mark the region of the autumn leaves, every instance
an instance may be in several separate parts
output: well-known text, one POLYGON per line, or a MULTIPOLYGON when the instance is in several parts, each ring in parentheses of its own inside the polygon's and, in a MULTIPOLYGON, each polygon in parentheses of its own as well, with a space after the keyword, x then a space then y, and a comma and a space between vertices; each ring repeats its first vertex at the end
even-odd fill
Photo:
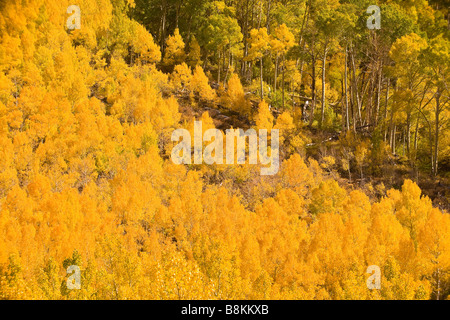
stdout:
MULTIPOLYGON (((268 137, 266 129, 259 129, 259 138, 254 129, 248 129, 245 133, 243 129, 226 129, 226 164, 235 164, 235 152, 237 155, 237 164, 244 164, 246 156, 246 137, 248 137, 249 160, 249 164, 257 164, 257 158, 264 165, 271 165, 267 168, 261 168, 261 175, 272 175, 277 173, 279 168, 279 129, 271 129, 270 134, 271 147, 269 157, 267 146, 268 137), (235 150, 235 141, 237 139, 237 147, 235 150), (259 145, 259 154, 257 152, 259 145)), ((223 154, 224 146, 224 141, 222 132, 217 129, 209 129, 203 132, 201 121, 194 121, 194 164, 202 164, 203 160, 206 164, 224 164, 223 154), (210 144, 206 146, 204 151, 202 151, 204 142, 210 141, 214 139, 210 144)), ((175 129, 170 140, 175 141, 182 139, 172 150, 171 156, 172 160, 175 164, 191 164, 191 137, 189 131, 185 129, 175 129)))

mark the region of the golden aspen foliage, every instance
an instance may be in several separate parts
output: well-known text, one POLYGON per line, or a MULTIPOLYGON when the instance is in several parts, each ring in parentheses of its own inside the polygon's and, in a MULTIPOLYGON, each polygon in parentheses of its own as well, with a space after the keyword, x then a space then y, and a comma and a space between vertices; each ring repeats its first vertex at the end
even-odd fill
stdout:
POLYGON ((227 85, 227 89, 226 93, 223 98, 224 104, 226 107, 241 114, 246 115, 250 115, 251 109, 251 105, 249 101, 245 97, 244 89, 238 76, 236 73, 233 73, 229 79, 227 85))
POLYGON ((295 129, 295 126, 293 122, 293 119, 289 112, 285 111, 277 118, 276 123, 274 127, 274 129, 279 129, 283 132, 283 130, 286 130, 286 133, 281 133, 288 136, 289 130, 295 129))
POLYGON ((212 101, 214 100, 216 95, 214 90, 213 90, 209 84, 209 82, 208 78, 201 67, 197 65, 194 70, 190 85, 190 90, 198 95, 201 100, 208 101, 212 101))
POLYGON ((271 41, 271 50, 275 52, 277 54, 285 54, 295 43, 295 39, 294 35, 290 32, 289 28, 284 23, 280 25, 275 29, 275 35, 271 41))
POLYGON ((188 88, 190 88, 190 85, 192 77, 192 72, 191 70, 186 63, 182 62, 184 63, 179 64, 174 67, 174 71, 172 72, 171 77, 172 84, 175 90, 179 90, 184 91, 188 88))
POLYGON ((382 282, 384 279, 385 284, 382 289, 381 292, 382 297, 389 300, 394 300, 396 299, 401 300, 424 299, 430 294, 430 288, 429 283, 420 280, 406 272, 402 272, 401 268, 394 258, 389 258, 383 268, 383 272, 384 276, 382 282))
POLYGON ((290 189, 281 189, 276 196, 275 199, 278 203, 288 215, 296 215, 300 218, 302 218, 307 214, 305 206, 305 199, 301 198, 297 193, 290 189))
POLYGON ((389 198, 393 199, 397 218, 400 223, 409 231, 411 238, 417 246, 417 236, 418 230, 426 220, 430 214, 432 207, 430 199, 425 196, 421 196, 421 190, 412 180, 406 179, 402 187, 402 191, 394 190, 390 190, 387 192, 389 198))
POLYGON ((136 36, 133 40, 133 48, 134 52, 138 55, 137 60, 141 63, 155 63, 161 61, 161 53, 159 47, 155 43, 151 34, 141 25, 136 23, 136 36))
POLYGON ((443 294, 443 289, 442 284, 449 280, 450 259, 449 250, 450 243, 449 216, 434 208, 433 208, 426 221, 420 229, 418 236, 420 256, 420 260, 424 262, 425 273, 431 275, 430 280, 433 293, 436 299, 440 299, 443 294))
POLYGON ((248 59, 252 60, 255 59, 261 59, 264 55, 266 50, 268 50, 270 46, 269 41, 269 36, 267 33, 267 29, 265 28, 262 28, 258 29, 254 29, 250 30, 250 39, 249 37, 250 48, 248 56, 248 59))
POLYGON ((0 156, 2 159, 0 166, 0 196, 1 198, 5 197, 8 192, 17 182, 17 173, 13 156, 14 154, 14 148, 11 140, 1 134, 0 139, 0 156))
POLYGON ((263 100, 259 103, 258 107, 258 111, 256 115, 254 116, 254 120, 257 128, 260 129, 266 129, 269 133, 273 126, 274 118, 271 112, 270 111, 268 104, 263 100))
POLYGON ((178 28, 176 28, 173 35, 171 35, 167 38, 164 59, 164 63, 167 65, 174 65, 182 63, 186 59, 186 55, 184 50, 185 46, 183 39, 180 34, 178 28))
POLYGON ((201 58, 201 49, 199 44, 195 36, 192 36, 190 41, 189 44, 189 51, 187 55, 186 60, 187 64, 192 68, 194 68, 202 63, 201 58))
POLYGON ((295 129, 294 120, 288 111, 286 111, 279 115, 273 128, 275 129, 279 129, 280 143, 281 144, 291 136, 292 136, 294 129, 295 129))
POLYGON ((312 190, 312 201, 310 205, 310 209, 311 213, 317 215, 321 213, 338 213, 343 214, 343 203, 347 195, 345 190, 341 188, 335 180, 327 180, 320 183, 318 187, 312 190))
POLYGON ((288 188, 294 190, 298 194, 303 197, 309 195, 311 189, 315 187, 317 183, 314 179, 313 173, 309 169, 299 154, 293 154, 290 158, 284 161, 282 165, 281 176, 281 181, 283 188, 288 188))

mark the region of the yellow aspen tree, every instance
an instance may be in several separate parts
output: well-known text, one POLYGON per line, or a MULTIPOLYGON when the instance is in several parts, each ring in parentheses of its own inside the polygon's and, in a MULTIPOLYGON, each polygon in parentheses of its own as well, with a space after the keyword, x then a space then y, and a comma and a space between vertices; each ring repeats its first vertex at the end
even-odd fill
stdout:
POLYGON ((394 199, 396 214, 397 218, 404 227, 409 231, 411 239, 413 240, 416 248, 417 248, 417 234, 418 230, 427 219, 432 209, 431 200, 425 196, 421 196, 421 191, 417 184, 408 179, 404 181, 401 192, 397 190, 392 189, 387 192, 389 198, 394 199))
POLYGON ((271 112, 267 103, 263 100, 259 103, 258 108, 258 113, 255 115, 254 120, 257 128, 260 129, 264 129, 268 130, 269 133, 272 128, 273 128, 273 124, 274 118, 271 112))
POLYGON ((258 59, 260 63, 260 99, 262 100, 264 99, 263 76, 263 59, 270 47, 269 36, 266 28, 261 28, 255 29, 250 30, 250 36, 248 41, 250 46, 247 58, 250 61, 258 59))
POLYGON ((282 106, 284 109, 284 99, 285 77, 285 73, 286 69, 285 62, 285 56, 288 50, 292 48, 295 43, 295 39, 294 35, 290 32, 289 28, 284 23, 275 28, 275 33, 270 42, 270 49, 273 53, 275 57, 274 87, 274 92, 276 95, 277 85, 277 75, 279 63, 279 59, 280 55, 282 64, 281 66, 282 70, 282 106))
POLYGON ((190 85, 190 90, 198 95, 201 100, 208 101, 212 101, 214 100, 216 95, 214 90, 213 90, 209 84, 209 81, 203 70, 200 66, 197 65, 194 70, 190 85))
POLYGON ((181 63, 185 60, 186 56, 184 49, 185 48, 185 44, 179 32, 179 28, 176 28, 173 35, 172 35, 167 38, 165 51, 164 56, 164 60, 163 60, 166 65, 175 65, 181 63))
POLYGON ((202 63, 201 58, 201 49, 195 36, 191 36, 191 40, 189 43, 189 51, 186 60, 187 64, 192 68, 194 68, 202 63))
POLYGON ((440 212, 437 208, 433 208, 426 221, 418 233, 418 238, 421 260, 424 261, 425 271, 426 276, 431 282, 433 293, 433 298, 437 300, 445 298, 444 294, 444 283, 449 280, 450 260, 450 220, 448 214, 440 212))
POLYGON ((224 98, 224 102, 225 106, 232 110, 244 115, 248 116, 251 112, 251 105, 249 101, 245 97, 244 90, 238 75, 234 72, 229 79, 227 85, 227 90, 224 98))
POLYGON ((190 84, 192 77, 192 72, 186 63, 182 62, 184 63, 179 64, 174 67, 174 71, 172 72, 171 77, 172 84, 175 90, 181 90, 181 92, 183 92, 188 88, 190 88, 190 84))
POLYGON ((137 60, 140 63, 158 63, 161 59, 161 53, 159 47, 155 43, 151 34, 146 30, 144 26, 136 23, 136 36, 133 40, 133 47, 135 52, 138 56, 137 60))
POLYGON ((280 114, 276 120, 276 125, 272 128, 277 129, 281 130, 280 131, 280 144, 281 144, 291 136, 295 127, 293 120, 294 121, 292 117, 288 111, 284 111, 281 115, 280 114))

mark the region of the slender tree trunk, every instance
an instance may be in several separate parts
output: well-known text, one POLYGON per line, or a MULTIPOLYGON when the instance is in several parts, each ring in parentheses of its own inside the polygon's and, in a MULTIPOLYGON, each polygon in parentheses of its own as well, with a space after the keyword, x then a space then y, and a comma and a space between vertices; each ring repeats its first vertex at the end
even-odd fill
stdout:
POLYGON ((390 135, 390 145, 392 153, 395 154, 394 141, 394 134, 395 130, 393 122, 394 113, 394 109, 392 107, 391 112, 389 125, 390 135))
POLYGON ((356 72, 356 67, 354 59, 354 54, 352 49, 351 54, 352 69, 353 79, 353 83, 355 98, 357 106, 357 115, 358 119, 357 120, 360 125, 361 125, 362 121, 361 106, 360 98, 359 96, 357 83, 356 72))
MULTIPOLYGON (((233 63, 233 59, 231 51, 231 49, 228 53, 228 62, 226 71, 224 79, 224 83, 226 83, 228 80, 228 75, 231 67, 233 63)), ((224 62, 226 62, 225 60, 224 62)))
POLYGON ((321 108, 321 116, 320 127, 322 128, 324 120, 325 114, 325 106, 326 86, 326 78, 325 80, 326 74, 326 62, 327 52, 328 50, 326 44, 325 47, 322 62, 322 89, 321 108))
POLYGON ((373 103, 374 97, 373 99, 374 87, 375 87, 374 82, 374 72, 371 72, 370 79, 369 78, 367 84, 366 88, 370 88, 368 90, 368 97, 366 105, 366 119, 365 123, 370 124, 374 123, 372 122, 373 118, 373 103))
POLYGON ((352 80, 349 87, 349 95, 348 95, 350 99, 350 117, 352 120, 352 129, 355 134, 356 134, 356 119, 355 102, 354 93, 353 80, 352 80))
POLYGON ((349 182, 351 183, 352 182, 351 175, 350 165, 350 161, 348 161, 348 168, 349 182))
POLYGON ((278 64, 278 55, 276 55, 275 62, 274 79, 274 93, 276 93, 277 87, 277 78, 278 74, 277 76, 278 64))
POLYGON ((386 87, 385 103, 384 116, 384 126, 385 128, 384 139, 385 143, 387 139, 388 126, 386 124, 387 117, 388 111, 387 112, 388 108, 389 92, 390 83, 390 79, 388 77, 386 87))
POLYGON ((188 23, 187 38, 189 42, 191 39, 191 27, 192 15, 190 15, 188 19, 188 23))
POLYGON ((379 118, 380 105, 381 97, 382 75, 382 61, 380 64, 378 76, 377 94, 376 105, 376 109, 374 122, 375 126, 378 126, 379 118))
POLYGON ((282 107, 284 110, 285 104, 285 57, 283 54, 282 64, 283 62, 282 69, 282 107))
POLYGON ((406 152, 405 154, 406 139, 406 134, 407 136, 406 132, 406 128, 405 131, 404 129, 402 134, 403 138, 403 156, 405 156, 406 152))
POLYGON ((396 125, 394 125, 392 135, 392 150, 393 154, 396 154, 395 147, 396 149, 396 125))
MULTIPOLYGON (((307 25, 309 18, 309 10, 311 3, 311 1, 309 1, 309 6, 308 4, 305 8, 305 11, 302 23, 302 27, 301 27, 299 44, 301 48, 301 52, 303 53, 305 48, 305 44, 306 44, 303 40, 304 26, 307 25)), ((304 63, 303 59, 301 59, 300 66, 300 76, 303 82, 303 67, 304 63)))
POLYGON ((345 111, 346 125, 347 131, 350 130, 349 118, 349 114, 348 95, 348 87, 347 89, 348 83, 347 60, 348 52, 347 47, 346 45, 345 51, 344 76, 344 85, 345 105, 345 111))
POLYGON ((181 2, 180 2, 176 5, 175 9, 176 7, 176 14, 175 23, 175 27, 178 28, 179 26, 179 16, 181 4, 181 2))
POLYGON ((414 160, 415 162, 417 151, 418 135, 419 122, 419 117, 417 117, 415 129, 414 136, 414 160))
MULTIPOLYGON (((222 68, 223 72, 225 72, 226 64, 227 66, 226 61, 226 58, 227 56, 225 48, 224 49, 222 53, 222 68)), ((223 81, 225 85, 227 77, 228 71, 228 66, 227 69, 227 70, 222 81, 223 81)), ((228 62, 229 64, 229 61, 228 62)))
POLYGON ((314 120, 314 115, 316 99, 316 80, 315 61, 315 57, 313 54, 312 65, 312 83, 311 87, 312 93, 311 107, 310 114, 310 118, 309 125, 311 126, 314 120))
POLYGON ((440 107, 440 98, 441 94, 442 93, 438 92, 435 97, 436 101, 435 118, 435 129, 434 150, 434 166, 433 164, 434 173, 433 171, 434 176, 436 176, 438 172, 438 160, 439 140, 439 127, 440 107))
POLYGON ((242 60, 241 61, 241 75, 243 79, 246 79, 247 77, 246 71, 247 63, 245 58, 248 56, 248 44, 247 37, 248 39, 249 13, 249 0, 246 0, 245 5, 245 12, 244 17, 245 19, 243 23, 242 30, 243 36, 244 56, 242 60))
POLYGON ((406 126, 406 134, 405 132, 406 138, 406 143, 407 157, 410 158, 410 140, 411 122, 411 112, 409 112, 407 113, 406 126))
POLYGON ((440 300, 441 283, 440 276, 440 268, 438 267, 435 273, 436 273, 436 285, 437 289, 436 292, 437 290, 436 300, 440 300))
POLYGON ((433 139, 432 126, 430 122, 425 115, 422 110, 423 107, 424 109, 426 105, 431 102, 434 98, 436 94, 436 92, 433 96, 425 105, 418 109, 419 112, 422 116, 426 123, 428 128, 429 150, 430 157, 431 171, 432 175, 434 173, 433 164, 434 166, 433 155, 433 139))
POLYGON ((166 7, 166 0, 162 0, 161 5, 162 14, 161 17, 160 33, 161 37, 160 39, 161 55, 161 62, 163 58, 163 57, 165 53, 165 44, 166 38, 165 34, 166 24, 166 16, 167 12, 166 7))
POLYGON ((260 2, 260 7, 258 21, 258 29, 262 28, 261 27, 261 23, 263 8, 263 1, 260 2))
POLYGON ((217 63, 218 71, 218 84, 220 84, 220 75, 221 69, 220 65, 221 67, 221 62, 220 57, 221 59, 221 53, 219 49, 218 54, 218 65, 217 63))
POLYGON ((260 85, 261 95, 261 99, 262 101, 264 97, 263 84, 263 57, 261 57, 260 60, 260 85))

